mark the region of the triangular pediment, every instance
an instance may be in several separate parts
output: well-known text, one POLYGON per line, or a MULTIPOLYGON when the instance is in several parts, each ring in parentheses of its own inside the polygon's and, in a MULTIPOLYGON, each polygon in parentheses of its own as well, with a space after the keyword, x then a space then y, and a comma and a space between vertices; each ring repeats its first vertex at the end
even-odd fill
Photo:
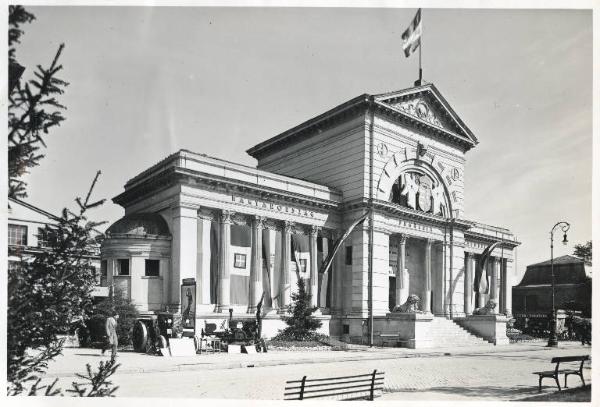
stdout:
POLYGON ((476 137, 458 116, 445 99, 433 84, 424 85, 403 90, 377 95, 375 95, 375 101, 436 129, 451 133, 456 136, 470 142, 474 145, 478 142, 476 137))

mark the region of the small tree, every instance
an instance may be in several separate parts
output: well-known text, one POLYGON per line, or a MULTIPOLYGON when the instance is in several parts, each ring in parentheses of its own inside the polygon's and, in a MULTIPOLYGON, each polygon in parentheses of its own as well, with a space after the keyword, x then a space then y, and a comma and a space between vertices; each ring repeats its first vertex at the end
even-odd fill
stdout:
POLYGON ((579 257, 584 260, 585 263, 590 264, 592 263, 592 241, 588 241, 584 244, 578 244, 574 246, 574 250, 573 254, 578 257, 579 257))
POLYGON ((321 327, 322 322, 314 317, 313 314, 317 309, 317 307, 311 307, 311 295, 306 292, 304 279, 298 277, 297 282, 298 291, 291 294, 292 304, 289 306, 290 316, 283 316, 282 318, 288 326, 282 331, 279 337, 287 338, 300 341, 307 340, 311 340, 315 335, 317 329, 321 327))
POLYGON ((22 260, 17 268, 10 268, 8 272, 7 349, 7 365, 8 393, 12 395, 23 393, 28 382, 37 383, 47 368, 48 362, 62 353, 62 341, 57 341, 57 334, 69 331, 73 323, 82 319, 90 312, 92 304, 91 292, 95 284, 95 270, 91 264, 90 256, 98 242, 93 229, 103 223, 89 221, 86 216, 87 210, 101 205, 104 201, 90 202, 90 197, 100 172, 98 172, 85 199, 75 199, 80 209, 78 215, 65 208, 56 225, 46 227, 44 232, 47 238, 48 249, 36 255, 32 261, 22 260))

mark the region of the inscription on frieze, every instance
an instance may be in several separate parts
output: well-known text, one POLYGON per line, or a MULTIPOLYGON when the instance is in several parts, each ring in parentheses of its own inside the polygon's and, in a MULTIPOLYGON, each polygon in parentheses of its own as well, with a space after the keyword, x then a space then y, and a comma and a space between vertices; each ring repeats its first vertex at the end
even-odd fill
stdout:
POLYGON ((231 199, 234 203, 261 209, 294 215, 315 218, 315 212, 303 208, 279 204, 280 203, 275 203, 258 199, 241 197, 241 196, 232 195, 231 199))

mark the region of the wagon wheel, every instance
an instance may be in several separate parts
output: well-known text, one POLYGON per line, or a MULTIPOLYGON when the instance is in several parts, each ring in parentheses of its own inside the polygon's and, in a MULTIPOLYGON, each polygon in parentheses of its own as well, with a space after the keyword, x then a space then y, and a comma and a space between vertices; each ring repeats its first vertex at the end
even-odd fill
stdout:
POLYGON ((145 352, 148 339, 148 333, 146 325, 140 320, 137 320, 134 325, 133 332, 133 346, 135 351, 140 352, 145 352))
POLYGON ((160 335, 158 340, 159 348, 160 348, 164 349, 168 347, 167 339, 162 335, 160 335))

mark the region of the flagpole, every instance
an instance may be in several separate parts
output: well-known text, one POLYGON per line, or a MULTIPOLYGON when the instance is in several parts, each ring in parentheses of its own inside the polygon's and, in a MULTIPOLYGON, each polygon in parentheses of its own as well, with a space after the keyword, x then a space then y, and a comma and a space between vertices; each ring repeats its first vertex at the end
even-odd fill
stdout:
POLYGON ((419 86, 423 85, 422 78, 422 73, 421 54, 422 50, 423 34, 423 12, 421 8, 421 15, 420 19, 421 31, 419 46, 419 86))

